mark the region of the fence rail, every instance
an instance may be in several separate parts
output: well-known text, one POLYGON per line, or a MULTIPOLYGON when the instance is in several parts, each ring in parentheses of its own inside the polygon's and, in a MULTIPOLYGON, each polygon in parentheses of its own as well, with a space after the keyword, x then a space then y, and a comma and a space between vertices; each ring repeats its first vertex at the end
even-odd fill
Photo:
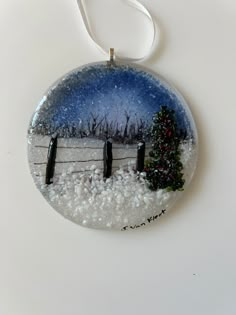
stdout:
MULTIPOLYGON (((103 147, 97 147, 81 146, 58 146, 57 149, 88 149, 99 150, 103 150, 103 147)), ((113 146, 113 150, 134 150, 134 148, 129 145, 127 147, 121 146, 113 146)), ((36 145, 33 147, 38 148, 43 148, 48 150, 48 146, 40 145, 36 145)), ((151 150, 152 147, 149 145, 148 147, 146 144, 146 149, 151 150)), ((138 146, 136 145, 134 146, 136 147, 138 146)), ((131 145, 133 146, 135 145, 131 145)))
MULTIPOLYGON (((56 164, 65 164, 72 163, 70 164, 76 163, 80 163, 97 162, 103 162, 103 159, 92 159, 90 160, 85 160, 69 161, 55 161, 56 164)), ((112 159, 114 161, 120 161, 128 159, 133 159, 134 161, 137 157, 138 156, 133 156, 131 157, 126 157, 122 158, 112 159)), ((32 164, 37 165, 45 165, 49 162, 35 162, 32 164)), ((150 157, 146 155, 145 158, 146 158, 150 157)))
POLYGON ((70 142, 66 145, 59 142, 61 140, 51 138, 48 147, 45 143, 34 143, 34 161, 31 163, 36 166, 38 170, 35 175, 37 177, 41 177, 45 176, 45 182, 48 184, 52 183, 54 176, 58 176, 68 171, 72 174, 87 172, 88 174, 92 172, 89 168, 94 165, 103 172, 104 177, 110 177, 114 171, 119 169, 120 167, 127 168, 132 165, 134 169, 140 172, 144 169, 144 160, 150 156, 148 154, 152 148, 150 144, 146 145, 145 142, 141 142, 135 145, 112 144, 108 139, 106 142, 101 141, 101 146, 98 146, 95 142, 89 141, 86 146, 81 145, 75 142, 70 142), (71 173, 69 169, 72 163, 74 169, 71 173), (126 163, 128 159, 132 163, 126 163), (82 159, 77 159, 78 157, 82 157, 82 159), (68 165, 68 170, 65 166, 68 165))

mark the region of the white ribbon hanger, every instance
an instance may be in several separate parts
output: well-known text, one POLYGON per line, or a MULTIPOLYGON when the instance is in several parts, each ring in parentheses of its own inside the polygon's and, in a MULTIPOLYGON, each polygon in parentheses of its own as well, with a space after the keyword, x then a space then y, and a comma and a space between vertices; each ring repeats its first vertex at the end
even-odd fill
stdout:
MULTIPOLYGON (((157 26, 151 14, 143 4, 136 0, 124 0, 128 3, 127 4, 131 6, 142 13, 150 20, 152 28, 153 28, 153 35, 152 40, 150 46, 148 50, 144 55, 140 57, 126 58, 115 55, 115 57, 117 60, 133 62, 138 62, 143 61, 143 60, 148 58, 152 54, 154 47, 154 45, 155 47, 157 36, 159 41, 160 37, 160 30, 157 26)), ((100 44, 98 42, 94 34, 93 33, 89 23, 88 15, 87 15, 85 7, 84 0, 77 0, 77 1, 81 14, 84 24, 89 36, 94 43, 101 52, 107 55, 108 51, 100 44)))

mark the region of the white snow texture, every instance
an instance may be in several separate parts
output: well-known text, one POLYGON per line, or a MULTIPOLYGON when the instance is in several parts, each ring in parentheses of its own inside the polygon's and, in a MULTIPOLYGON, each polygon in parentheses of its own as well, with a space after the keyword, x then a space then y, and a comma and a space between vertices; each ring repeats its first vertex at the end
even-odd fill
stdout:
MULTIPOLYGON (((137 228, 147 224, 151 221, 160 217, 165 211, 171 207, 183 192, 182 191, 172 192, 168 192, 164 190, 151 191, 148 187, 145 178, 145 174, 137 174, 134 170, 137 151, 137 146, 113 144, 113 154, 117 159, 113 161, 113 174, 111 178, 104 180, 103 175, 103 160, 102 156, 104 143, 102 141, 87 139, 58 139, 58 146, 55 171, 52 185, 45 185, 45 179, 47 156, 47 150, 50 139, 49 137, 30 135, 28 140, 29 144, 28 149, 30 169, 36 185, 53 208, 70 220, 87 227, 106 229, 118 229, 123 230, 137 228), (93 160, 89 162, 82 161, 93 160)), ((185 189, 190 182, 196 166, 197 154, 197 147, 190 141, 181 142, 181 159, 184 166, 185 189)), ((151 147, 147 146, 146 157, 151 147)))

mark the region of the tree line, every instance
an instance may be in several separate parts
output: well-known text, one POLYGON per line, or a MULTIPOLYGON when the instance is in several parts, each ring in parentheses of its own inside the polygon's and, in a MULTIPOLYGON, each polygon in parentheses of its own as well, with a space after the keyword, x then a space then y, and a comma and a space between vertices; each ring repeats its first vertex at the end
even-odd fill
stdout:
POLYGON ((104 140, 110 138, 119 143, 133 143, 148 137, 149 132, 148 123, 143 118, 138 118, 136 114, 132 117, 133 116, 126 111, 124 113, 124 123, 122 124, 115 120, 108 120, 108 114, 102 116, 91 112, 90 113, 88 118, 77 123, 64 123, 61 127, 57 128, 51 124, 44 121, 38 121, 37 125, 31 128, 29 132, 35 134, 46 136, 46 135, 50 136, 56 133, 59 138, 71 138, 75 137, 78 138, 91 137, 100 139, 104 140))

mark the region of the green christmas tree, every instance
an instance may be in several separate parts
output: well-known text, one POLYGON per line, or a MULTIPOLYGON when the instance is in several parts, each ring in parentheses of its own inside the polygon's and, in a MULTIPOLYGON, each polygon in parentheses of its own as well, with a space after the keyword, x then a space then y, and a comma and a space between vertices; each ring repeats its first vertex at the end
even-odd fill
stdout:
POLYGON ((181 153, 179 147, 180 143, 180 139, 178 135, 176 119, 174 110, 169 110, 166 106, 162 106, 160 111, 153 116, 153 125, 151 131, 152 145, 152 149, 149 154, 150 158, 145 164, 146 178, 149 184, 149 188, 152 190, 163 189, 167 188, 170 191, 182 190, 184 185, 183 172, 183 166, 180 159, 181 153))

